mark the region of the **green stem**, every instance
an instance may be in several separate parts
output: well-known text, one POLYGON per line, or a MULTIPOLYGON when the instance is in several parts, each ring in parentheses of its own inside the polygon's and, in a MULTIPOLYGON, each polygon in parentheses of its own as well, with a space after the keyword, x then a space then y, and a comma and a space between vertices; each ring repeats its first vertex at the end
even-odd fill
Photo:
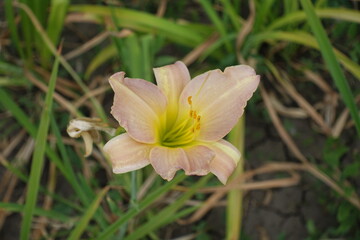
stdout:
MULTIPOLYGON (((241 227, 242 223, 242 198, 243 194, 242 190, 236 190, 238 189, 229 191, 227 199, 228 204, 227 205, 227 210, 226 239, 229 240, 235 240, 240 238, 241 227)), ((236 147, 237 147, 242 155, 240 160, 233 174, 230 179, 230 180, 244 173, 244 148, 245 126, 245 113, 243 115, 228 136, 228 141, 232 143, 236 147)))

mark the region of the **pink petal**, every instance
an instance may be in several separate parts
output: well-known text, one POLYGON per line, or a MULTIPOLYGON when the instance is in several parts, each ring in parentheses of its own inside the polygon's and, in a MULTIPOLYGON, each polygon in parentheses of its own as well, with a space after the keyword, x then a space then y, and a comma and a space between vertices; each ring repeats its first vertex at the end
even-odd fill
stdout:
POLYGON ((206 175, 209 171, 210 163, 215 155, 213 151, 209 148, 205 146, 199 145, 189 147, 181 148, 171 148, 159 146, 152 149, 150 153, 150 161, 156 172, 163 178, 169 181, 173 178, 177 170, 182 169, 184 170, 186 175, 206 175))
POLYGON ((146 143, 154 143, 158 141, 158 135, 160 120, 160 118, 165 111, 167 102, 166 98, 156 85, 141 79, 124 78, 125 72, 119 72, 110 77, 109 81, 115 93, 114 100, 111 113, 119 123, 123 127, 127 130, 128 134, 134 139, 139 142, 146 143))
POLYGON ((153 148, 150 152, 150 162, 154 168, 157 173, 164 179, 168 180, 169 181, 173 178, 177 170, 181 169, 183 162, 187 162, 187 158, 185 152, 180 148, 170 148, 159 146, 153 148))
POLYGON ((120 135, 113 138, 105 144, 103 149, 109 156, 112 163, 113 171, 115 173, 123 173, 135 170, 142 168, 146 166, 150 163, 149 160, 149 154, 151 147, 151 145, 136 142, 126 133, 120 135))
POLYGON ((196 111, 197 115, 201 115, 200 129, 197 138, 200 141, 216 141, 224 137, 233 127, 237 122, 243 112, 247 102, 255 91, 259 83, 260 77, 256 75, 254 70, 248 66, 240 65, 227 68, 222 72, 218 70, 209 71, 193 79, 185 88, 181 95, 180 100, 181 114, 185 115, 191 110, 196 111))
POLYGON ((186 176, 187 175, 205 175, 209 173, 210 162, 212 161, 215 156, 215 153, 209 148, 205 146, 201 145, 194 145, 196 146, 186 147, 185 146, 184 150, 187 156, 188 160, 187 164, 183 167, 182 167, 185 171, 186 176))
POLYGON ((173 123, 176 119, 177 114, 178 110, 178 103, 180 95, 182 91, 191 78, 189 72, 187 68, 183 62, 178 61, 174 64, 165 66, 158 68, 154 68, 154 73, 156 78, 157 84, 159 88, 167 98, 169 106, 168 110, 167 119, 167 123, 173 123))
POLYGON ((210 171, 224 184, 226 184, 227 180, 233 172, 234 171, 239 160, 241 156, 241 155, 237 148, 236 148, 230 143, 222 139, 214 143, 212 143, 210 148, 214 151, 216 155, 214 159, 211 161, 210 166, 210 171))

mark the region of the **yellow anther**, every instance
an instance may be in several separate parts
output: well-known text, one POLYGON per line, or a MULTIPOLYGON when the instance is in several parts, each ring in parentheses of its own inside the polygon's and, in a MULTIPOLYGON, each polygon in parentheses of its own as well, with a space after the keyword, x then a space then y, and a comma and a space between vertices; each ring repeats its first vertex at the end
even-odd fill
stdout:
POLYGON ((201 116, 199 114, 197 117, 197 121, 200 122, 201 116))
POLYGON ((191 110, 189 112, 189 116, 192 117, 193 116, 193 112, 195 111, 191 110))
POLYGON ((200 130, 200 124, 199 122, 196 126, 196 130, 200 130))
POLYGON ((192 105, 192 96, 189 96, 187 99, 189 104, 192 105))
POLYGON ((193 119, 195 119, 197 118, 197 114, 196 111, 193 111, 193 117, 192 115, 193 119))

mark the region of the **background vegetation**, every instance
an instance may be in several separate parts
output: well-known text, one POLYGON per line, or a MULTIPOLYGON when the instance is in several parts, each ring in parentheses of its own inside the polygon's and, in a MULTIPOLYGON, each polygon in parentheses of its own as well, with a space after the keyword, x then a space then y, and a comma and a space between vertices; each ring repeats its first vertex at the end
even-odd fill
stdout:
MULTIPOLYGON (((0 143, 0 235, 7 239, 152 239, 251 239, 327 239, 331 238, 360 239, 360 204, 359 193, 360 154, 359 150, 360 120, 359 113, 360 87, 360 14, 358 1, 326 0, 202 0, 192 1, 142 0, 135 1, 5 0, 0 3, 0 128, 1 132, 0 143), (182 60, 188 65, 193 76, 210 69, 242 64, 252 65, 261 76, 261 85, 247 107, 246 116, 227 137, 243 152, 245 157, 228 184, 224 187, 211 175, 203 177, 187 177, 180 172, 170 183, 155 175, 151 167, 131 173, 114 175, 101 147, 110 137, 104 134, 94 148, 91 156, 85 158, 83 141, 67 137, 66 129, 70 120, 79 117, 99 118, 110 126, 117 128, 117 124, 109 113, 113 94, 107 81, 109 74, 122 70, 129 76, 154 81, 152 68, 182 60), (251 216, 250 205, 245 201, 253 191, 266 193, 266 199, 271 202, 278 190, 291 188, 299 191, 308 184, 314 196, 311 200, 323 209, 323 214, 314 219, 302 214, 302 225, 307 230, 299 235, 284 225, 271 229, 272 217, 251 216), (278 154, 275 144, 261 151, 249 151, 270 139, 276 139, 281 145, 286 157, 278 154), (212 226, 208 218, 220 209, 212 226), (331 220, 329 224, 322 224, 326 218, 331 220), (251 219, 257 223, 249 226, 251 219)), ((306 200, 300 198, 297 207, 302 209, 306 200)), ((281 210, 287 206, 282 197, 281 210)))

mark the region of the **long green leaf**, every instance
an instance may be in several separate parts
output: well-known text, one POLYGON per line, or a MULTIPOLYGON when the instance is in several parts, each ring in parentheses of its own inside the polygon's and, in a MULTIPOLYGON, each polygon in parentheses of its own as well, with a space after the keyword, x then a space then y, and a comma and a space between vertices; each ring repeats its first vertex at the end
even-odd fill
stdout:
POLYGON ((164 225, 169 222, 169 219, 174 220, 173 217, 175 213, 176 215, 177 210, 181 208, 187 200, 191 198, 196 192, 200 187, 204 186, 207 182, 213 175, 209 174, 203 177, 196 183, 177 200, 162 210, 155 216, 151 217, 150 221, 149 221, 141 226, 137 227, 136 231, 135 231, 124 239, 126 240, 130 240, 143 239, 146 235, 164 225))
MULTIPOLYGON (((68 72, 73 78, 83 91, 85 93, 89 92, 89 89, 69 63, 67 62, 65 58, 58 53, 54 45, 49 38, 47 34, 41 25, 32 11, 27 6, 22 4, 16 3, 16 6, 24 10, 31 20, 36 30, 39 34, 44 42, 46 46, 55 57, 59 58, 59 60, 62 65, 68 72)), ((107 120, 106 115, 104 112, 104 110, 97 99, 92 96, 90 96, 90 100, 92 103, 98 115, 102 120, 106 122, 107 120)))
POLYGON ((45 105, 41 115, 40 124, 41 127, 38 130, 35 142, 35 148, 32 160, 31 169, 29 180, 27 187, 26 201, 25 204, 24 215, 21 226, 21 232, 20 239, 25 240, 29 239, 32 217, 33 217, 34 209, 36 204, 41 175, 44 162, 44 157, 45 153, 47 136, 50 123, 50 116, 52 111, 53 97, 58 71, 59 63, 59 59, 57 58, 54 64, 51 76, 49 82, 49 86, 45 101, 45 105))
POLYGON ((231 2, 230 0, 221 0, 222 4, 224 7, 224 11, 229 17, 236 31, 237 31, 240 29, 241 25, 242 24, 244 20, 242 19, 240 15, 239 16, 235 7, 231 2))
MULTIPOLYGON (((70 201, 52 192, 49 192, 45 187, 41 186, 40 185, 39 191, 44 193, 50 196, 54 199, 69 206, 70 207, 79 211, 83 211, 83 209, 77 205, 76 204, 76 203, 70 201)), ((12 173, 23 182, 26 183, 28 182, 29 177, 20 170, 6 161, 1 161, 1 164, 8 170, 12 173)))
POLYGON ((301 4, 305 11, 308 18, 308 23, 310 24, 311 28, 315 35, 325 62, 339 91, 341 95, 343 100, 348 108, 353 119, 359 136, 360 136, 360 117, 359 112, 355 103, 351 90, 343 72, 339 64, 331 44, 321 23, 320 20, 316 14, 312 4, 309 0, 301 0, 301 4))
POLYGON ((14 13, 12 4, 12 0, 5 0, 4 4, 5 8, 5 14, 9 30, 10 30, 11 36, 12 41, 19 53, 19 54, 23 61, 26 61, 25 56, 23 49, 20 45, 19 35, 18 34, 17 30, 18 28, 16 27, 14 13))
MULTIPOLYGON (((199 2, 202 6, 204 10, 213 23, 216 27, 221 36, 225 39, 227 35, 228 35, 225 27, 222 21, 217 14, 213 7, 208 0, 199 0, 199 2)), ((232 48, 230 41, 225 41, 225 45, 228 52, 231 52, 232 48)))
MULTIPOLYGON (((328 8, 324 9, 315 9, 317 15, 321 18, 330 18, 340 20, 353 22, 358 23, 360 24, 360 12, 356 10, 341 8, 328 8)), ((277 19, 273 22, 272 22, 270 26, 267 27, 267 30, 273 30, 279 28, 280 28, 289 24, 292 24, 304 21, 306 21, 306 16, 305 12, 301 11, 297 11, 286 15, 283 17, 277 19)))
POLYGON ((273 7, 275 1, 275 4, 279 2, 272 0, 267 0, 262 3, 260 8, 257 4, 256 7, 256 17, 254 22, 253 31, 257 32, 260 29, 264 28, 265 24, 266 26, 266 21, 268 20, 269 16, 271 16, 273 12, 271 11, 271 7, 273 7))
MULTIPOLYGON (((2 104, 11 112, 14 117, 27 132, 34 138, 36 138, 36 135, 38 130, 36 126, 30 121, 29 117, 25 113, 15 102, 7 93, 4 89, 0 88, 0 99, 2 104)), ((59 157, 58 156, 50 147, 46 146, 46 150, 45 150, 47 155, 56 165, 60 170, 64 176, 68 179, 68 175, 59 157)))
MULTIPOLYGON (((293 42, 314 48, 319 50, 319 45, 316 40, 313 36, 305 32, 301 31, 288 32, 280 31, 275 31, 273 32, 265 32, 255 35, 252 39, 252 44, 256 45, 264 41, 267 42, 272 43, 276 40, 288 41, 293 42)), ((339 60, 347 70, 351 72, 354 76, 360 80, 360 66, 354 62, 342 53, 336 49, 334 49, 335 54, 339 60)))
MULTIPOLYGON (((22 11, 20 12, 21 20, 20 27, 22 35, 21 35, 23 40, 25 57, 26 61, 25 63, 28 67, 32 65, 33 65, 32 48, 33 42, 34 44, 34 28, 29 18, 25 12, 26 11, 22 11)), ((20 0, 21 3, 23 3, 28 6, 30 5, 31 1, 27 0, 20 0)), ((12 4, 14 4, 14 1, 12 1, 12 4)))
POLYGON ((61 137, 60 131, 55 120, 54 116, 52 116, 51 119, 51 127, 57 141, 56 141, 61 157, 63 161, 65 172, 66 170, 68 180, 71 184, 75 191, 77 195, 80 199, 82 203, 86 206, 91 202, 91 200, 85 193, 77 178, 76 177, 73 167, 70 162, 69 156, 68 155, 61 137))
POLYGON ((91 75, 97 68, 103 64, 108 60, 117 56, 116 46, 114 45, 110 45, 106 47, 105 47, 94 57, 93 58, 89 64, 85 72, 85 79, 88 79, 91 75))
MULTIPOLYGON (((204 41, 206 36, 202 35, 200 31, 195 31, 190 28, 150 14, 138 11, 121 8, 116 8, 103 6, 81 5, 72 5, 69 10, 71 11, 82 12, 88 16, 95 20, 97 19, 106 17, 111 18, 112 14, 115 14, 115 16, 118 20, 120 27, 129 28, 138 31, 157 34, 161 35, 175 42, 189 46, 196 46, 204 41)), ((209 32, 207 35, 211 34, 209 32)))
MULTIPOLYGON (((50 12, 46 29, 47 29, 47 33, 50 39, 54 45, 58 45, 60 35, 64 25, 64 21, 67 11, 69 4, 69 0, 51 0, 51 3, 50 12)), ((40 52, 42 64, 46 66, 50 59, 51 53, 48 48, 42 48, 40 52)))
POLYGON ((172 181, 168 182, 148 195, 145 199, 138 204, 138 206, 131 209, 115 222, 107 228, 101 233, 95 238, 105 240, 114 235, 120 228, 123 224, 127 223, 130 219, 134 217, 141 212, 151 204, 157 199, 167 192, 174 186, 186 178, 186 175, 182 173, 182 174, 177 175, 172 181))
MULTIPOLYGON (((35 208, 34 211, 34 215, 41 216, 42 216, 53 219, 63 222, 68 223, 72 221, 72 219, 60 212, 52 210, 46 210, 39 208, 35 208)), ((25 206, 20 204, 14 203, 0 202, 0 209, 3 209, 10 212, 23 212, 25 206)))
POLYGON ((108 192, 109 188, 110 187, 105 187, 105 188, 100 191, 100 192, 94 200, 89 206, 83 216, 77 224, 73 231, 71 233, 68 239, 70 240, 74 240, 79 239, 86 228, 89 222, 95 213, 99 206, 99 205, 107 192, 108 192))

